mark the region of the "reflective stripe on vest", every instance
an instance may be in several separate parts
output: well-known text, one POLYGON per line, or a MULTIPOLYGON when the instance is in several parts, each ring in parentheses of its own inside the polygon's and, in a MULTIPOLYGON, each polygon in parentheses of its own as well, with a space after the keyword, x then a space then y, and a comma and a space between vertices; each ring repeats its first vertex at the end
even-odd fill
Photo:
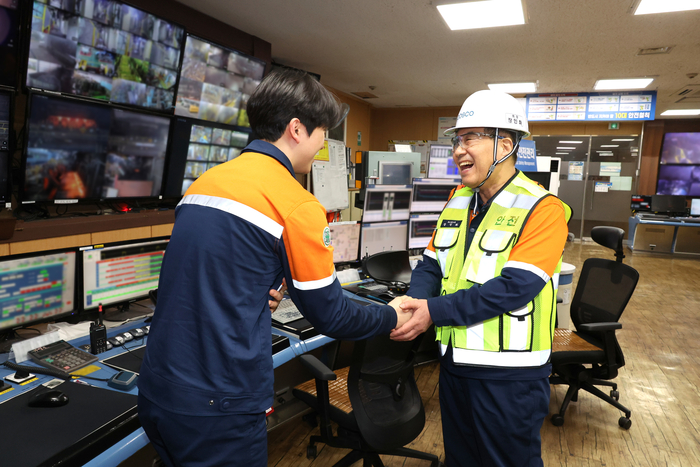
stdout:
MULTIPOLYGON (((550 356, 556 306, 556 292, 561 264, 561 257, 552 278, 534 265, 508 260, 510 252, 516 243, 529 215, 542 198, 553 195, 525 177, 522 173, 518 173, 494 198, 489 209, 474 235, 465 259, 464 252, 468 229, 468 207, 473 192, 468 188, 457 190, 438 221, 434 244, 437 259, 443 273, 442 294, 450 293, 482 284, 499 275, 506 266, 530 271, 542 278, 546 285, 533 301, 521 308, 470 326, 454 326, 436 327, 437 337, 443 351, 451 344, 455 363, 478 366, 511 367, 537 367, 546 364, 550 356)), ((567 222, 572 210, 563 202, 567 222)))

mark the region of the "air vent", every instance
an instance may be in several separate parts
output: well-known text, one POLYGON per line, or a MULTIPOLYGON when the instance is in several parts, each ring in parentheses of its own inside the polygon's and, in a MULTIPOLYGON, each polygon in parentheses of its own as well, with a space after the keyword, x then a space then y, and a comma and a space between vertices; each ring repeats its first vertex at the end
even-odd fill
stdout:
POLYGON ((693 84, 691 85, 687 85, 672 94, 671 97, 675 97, 674 101, 675 103, 686 102, 700 102, 700 84, 693 84))
POLYGON ((352 92, 352 94, 363 99, 366 99, 377 98, 379 97, 369 92, 352 92))
POLYGON ((667 47, 645 48, 639 49, 637 55, 647 55, 666 54, 670 53, 670 52, 672 48, 671 46, 667 47))

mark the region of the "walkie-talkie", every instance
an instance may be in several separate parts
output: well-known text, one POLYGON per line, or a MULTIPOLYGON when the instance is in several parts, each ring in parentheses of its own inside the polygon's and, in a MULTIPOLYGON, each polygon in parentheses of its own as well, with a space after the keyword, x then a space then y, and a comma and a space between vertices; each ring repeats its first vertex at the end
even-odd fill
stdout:
POLYGON ((93 355, 101 353, 107 350, 107 337, 106 328, 103 324, 102 317, 102 305, 100 302, 98 310, 98 320, 90 324, 90 350, 93 355))

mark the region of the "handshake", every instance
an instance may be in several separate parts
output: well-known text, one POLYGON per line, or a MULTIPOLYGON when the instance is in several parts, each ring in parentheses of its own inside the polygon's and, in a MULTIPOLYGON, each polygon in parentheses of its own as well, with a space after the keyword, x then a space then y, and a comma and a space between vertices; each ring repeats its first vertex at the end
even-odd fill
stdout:
POLYGON ((402 296, 396 298, 389 303, 395 310, 397 314, 397 324, 390 334, 391 339, 398 341, 409 341, 414 339, 419 335, 424 332, 433 324, 428 307, 427 300, 414 299, 408 296, 402 296))

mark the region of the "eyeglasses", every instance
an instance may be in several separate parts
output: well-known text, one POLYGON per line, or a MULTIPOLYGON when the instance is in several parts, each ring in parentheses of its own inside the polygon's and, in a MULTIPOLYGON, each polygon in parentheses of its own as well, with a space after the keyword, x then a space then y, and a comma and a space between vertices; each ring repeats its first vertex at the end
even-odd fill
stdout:
MULTIPOLYGON (((479 132, 471 132, 460 135, 455 135, 452 139, 453 150, 456 150, 459 145, 463 149, 467 149, 472 146, 478 141, 484 138, 493 138, 496 136, 488 134, 479 132)), ((505 137, 500 135, 499 134, 498 139, 502 139, 505 137)))

